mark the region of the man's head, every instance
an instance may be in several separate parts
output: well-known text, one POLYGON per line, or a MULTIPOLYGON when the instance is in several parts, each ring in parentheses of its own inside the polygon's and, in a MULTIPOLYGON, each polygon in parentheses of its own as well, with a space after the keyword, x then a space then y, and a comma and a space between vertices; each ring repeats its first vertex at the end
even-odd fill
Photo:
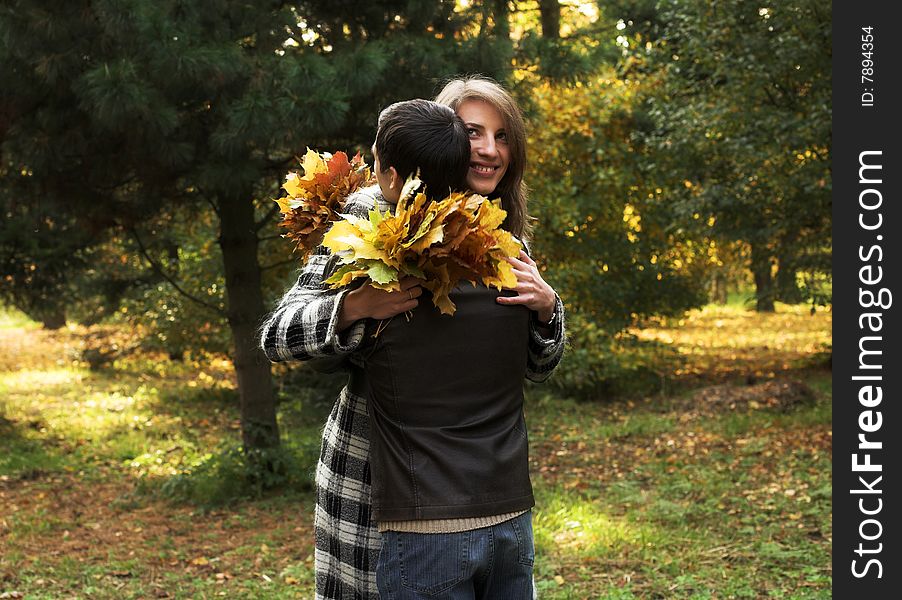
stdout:
POLYGON ((385 200, 394 203, 399 199, 401 188, 408 177, 419 171, 419 176, 425 185, 427 195, 431 198, 442 198, 450 192, 465 189, 470 159, 470 144, 466 126, 451 108, 428 100, 414 99, 393 104, 382 111, 379 117, 376 138, 373 148, 375 161, 374 170, 385 200))

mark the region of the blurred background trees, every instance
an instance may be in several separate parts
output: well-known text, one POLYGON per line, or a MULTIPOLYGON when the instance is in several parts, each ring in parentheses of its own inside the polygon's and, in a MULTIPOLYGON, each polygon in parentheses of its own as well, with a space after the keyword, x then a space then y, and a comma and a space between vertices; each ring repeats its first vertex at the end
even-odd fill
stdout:
POLYGON ((555 380, 564 390, 597 392, 622 371, 655 368, 621 359, 616 349, 631 342, 625 331, 652 317, 679 315, 708 301, 724 301, 728 290, 752 288, 756 310, 774 310, 774 301, 830 303, 830 6, 811 0, 774 3, 627 0, 510 2, 502 0, 380 2, 205 2, 114 0, 63 2, 20 0, 0 7, 0 279, 0 300, 50 327, 77 322, 125 321, 142 333, 141 342, 175 359, 204 352, 227 351, 235 365, 242 408, 243 442, 248 449, 278 446, 277 403, 269 364, 256 349, 255 329, 298 269, 276 225, 275 197, 286 172, 305 148, 369 152, 379 109, 396 100, 433 96, 445 78, 475 72, 494 77, 514 91, 529 120, 531 212, 537 219, 534 253, 570 311, 572 351, 555 380))

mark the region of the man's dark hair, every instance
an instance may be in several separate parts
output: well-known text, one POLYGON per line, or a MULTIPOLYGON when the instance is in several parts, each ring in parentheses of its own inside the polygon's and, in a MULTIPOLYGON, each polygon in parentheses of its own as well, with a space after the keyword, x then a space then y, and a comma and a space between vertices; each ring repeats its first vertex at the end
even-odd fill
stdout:
POLYGON ((466 126, 451 108, 429 100, 415 99, 393 104, 383 110, 379 117, 375 145, 382 172, 393 166, 403 180, 419 170, 419 177, 426 186, 426 195, 432 199, 442 199, 451 191, 461 191, 466 189, 466 177, 470 160, 470 144, 466 126))

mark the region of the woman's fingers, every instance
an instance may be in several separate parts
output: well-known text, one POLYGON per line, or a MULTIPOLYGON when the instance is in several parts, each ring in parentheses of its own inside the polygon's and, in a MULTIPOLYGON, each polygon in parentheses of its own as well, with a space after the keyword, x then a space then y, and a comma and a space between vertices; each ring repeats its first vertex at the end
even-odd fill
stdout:
POLYGON ((525 251, 521 249, 519 257, 518 256, 519 260, 531 266, 536 267, 537 265, 525 251))
POLYGON ((510 257, 506 257, 506 260, 512 265, 515 270, 532 273, 537 277, 539 272, 537 265, 525 252, 521 250, 519 257, 515 258, 510 257))
POLYGON ((535 282, 538 276, 537 271, 531 266, 516 259, 507 258, 518 281, 518 286, 523 283, 535 282))
POLYGON ((519 281, 520 280, 525 280, 527 281, 534 280, 535 276, 534 272, 530 270, 526 269, 519 269, 513 266, 513 270, 519 281))
POLYGON ((412 310, 418 306, 419 302, 417 299, 423 294, 422 280, 409 276, 400 280, 400 290, 393 293, 397 303, 397 314, 412 310))
POLYGON ((420 286, 424 281, 412 276, 406 276, 399 281, 401 291, 405 291, 416 286, 420 286))
POLYGON ((528 269, 530 265, 524 261, 520 260, 519 258, 505 257, 505 260, 512 265, 515 269, 526 270, 528 269))
POLYGON ((365 312, 359 318, 387 319, 417 307, 420 302, 416 299, 423 294, 423 289, 420 285, 422 281, 412 277, 401 280, 400 285, 401 289, 392 291, 376 288, 369 284, 363 286, 351 294, 362 294, 359 302, 365 312))
POLYGON ((396 294, 406 302, 409 302, 422 295, 423 291, 422 285, 423 281, 411 276, 400 279, 400 290, 396 294))
POLYGON ((420 285, 424 282, 417 278, 410 276, 400 279, 400 290, 392 293, 397 303, 397 314, 409 311, 417 307, 420 302, 416 299, 423 294, 423 289, 420 285))
POLYGON ((518 294, 517 296, 498 296, 496 300, 500 304, 507 305, 526 304, 528 303, 527 296, 518 294))
POLYGON ((506 288, 516 292, 516 296, 498 296, 497 303, 505 305, 524 305, 542 315, 553 309, 555 296, 553 290, 542 278, 536 263, 522 250, 518 258, 507 258, 517 279, 516 287, 506 288))

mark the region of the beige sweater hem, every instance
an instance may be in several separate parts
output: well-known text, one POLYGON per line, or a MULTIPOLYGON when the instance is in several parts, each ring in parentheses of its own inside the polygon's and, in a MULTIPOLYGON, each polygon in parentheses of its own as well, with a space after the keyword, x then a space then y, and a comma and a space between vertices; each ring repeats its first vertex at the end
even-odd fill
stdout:
POLYGON ((382 521, 377 523, 379 533, 389 531, 415 533, 453 533, 473 530, 496 525, 524 514, 527 510, 519 511, 484 517, 460 518, 424 520, 389 521, 382 521))

